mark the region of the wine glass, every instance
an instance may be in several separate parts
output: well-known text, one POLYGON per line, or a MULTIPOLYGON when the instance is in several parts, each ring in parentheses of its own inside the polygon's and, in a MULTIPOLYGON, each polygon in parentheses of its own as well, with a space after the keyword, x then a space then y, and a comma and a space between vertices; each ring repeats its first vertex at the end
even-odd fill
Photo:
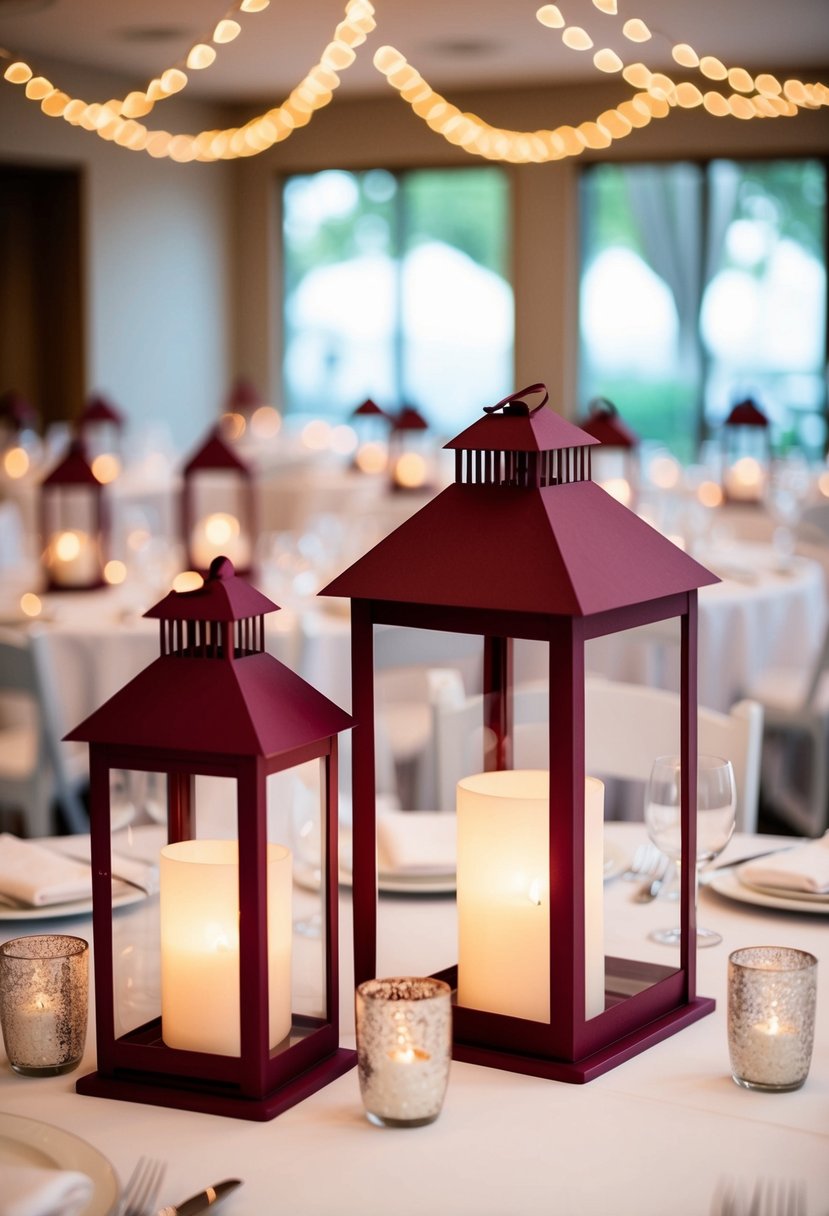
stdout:
MULTIPOLYGON (((716 756, 699 755, 697 781, 697 833, 696 882, 702 868, 720 854, 732 836, 735 824, 736 786, 731 762, 716 756)), ((680 761, 678 756, 663 756, 654 762, 648 784, 645 805, 645 822, 649 837, 656 846, 679 866, 681 861, 680 761)), ((675 945, 680 943, 679 927, 653 931, 649 938, 663 944, 675 945)), ((722 941, 721 935, 713 930, 697 927, 697 942, 698 946, 712 946, 722 941)))

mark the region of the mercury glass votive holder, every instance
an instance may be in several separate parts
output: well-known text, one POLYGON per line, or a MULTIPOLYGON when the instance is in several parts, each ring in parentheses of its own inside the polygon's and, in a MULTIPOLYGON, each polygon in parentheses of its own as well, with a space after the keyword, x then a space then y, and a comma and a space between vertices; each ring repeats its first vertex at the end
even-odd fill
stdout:
POLYGON ((810 953, 787 947, 758 946, 739 949, 728 957, 728 1038, 733 1080, 745 1088, 777 1092, 796 1090, 804 1084, 809 1070, 813 1046, 816 1000, 817 959, 810 953))
POLYGON ((51 934, 22 937, 0 944, 0 1020, 6 1052, 12 1069, 25 1076, 52 1076, 67 1073, 77 1066, 83 1056, 88 1020, 88 943, 79 937, 51 934))
POLYGON ((419 1127, 433 1122, 440 1114, 447 1085, 451 1053, 451 990, 445 982, 430 978, 389 978, 369 980, 358 986, 356 993, 356 1022, 359 1081, 363 1103, 369 1120, 376 1125, 386 1127, 419 1127))

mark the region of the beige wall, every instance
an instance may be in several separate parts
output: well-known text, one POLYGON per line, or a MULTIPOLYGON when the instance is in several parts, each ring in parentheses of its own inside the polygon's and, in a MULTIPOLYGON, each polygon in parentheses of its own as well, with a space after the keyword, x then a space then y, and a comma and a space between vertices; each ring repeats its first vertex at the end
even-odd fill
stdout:
MULTIPOLYGON (((191 446, 218 412, 233 369, 231 330, 233 275, 228 241, 232 228, 232 168, 227 165, 179 165, 126 151, 56 119, 46 119, 21 90, 0 81, 0 162, 78 167, 83 179, 85 324, 87 392, 103 391, 132 418, 168 423, 178 446, 191 446)), ((104 76, 53 65, 42 65, 56 85, 89 101, 123 95, 132 85, 104 76)), ((177 130, 216 126, 217 116, 212 109, 176 101, 164 103, 163 120, 177 130)))
MULTIPOLYGON (((552 402, 566 414, 575 410, 577 270, 578 239, 577 186, 580 165, 590 159, 646 159, 806 155, 829 155, 829 109, 788 119, 745 121, 713 118, 702 110, 678 111, 600 152, 543 166, 509 166, 514 200, 512 244, 516 309, 515 386, 543 380, 549 385, 552 402)), ((278 227, 275 221, 279 175, 334 167, 358 169, 380 165, 391 167, 482 163, 433 134, 390 89, 388 98, 352 101, 338 96, 310 124, 266 154, 238 164, 238 194, 246 220, 239 232, 242 251, 237 264, 244 268, 247 324, 237 347, 243 362, 278 401, 280 388, 278 345, 265 339, 274 303, 272 295, 279 271, 278 227)), ((451 96, 453 103, 499 126, 530 130, 593 118, 625 97, 626 87, 620 83, 560 88, 538 88, 451 96)))

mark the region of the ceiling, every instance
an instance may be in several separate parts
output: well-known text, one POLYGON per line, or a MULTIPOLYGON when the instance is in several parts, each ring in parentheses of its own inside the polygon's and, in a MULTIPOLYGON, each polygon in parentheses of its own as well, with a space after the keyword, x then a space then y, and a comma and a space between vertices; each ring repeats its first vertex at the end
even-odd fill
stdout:
MULTIPOLYGON (((542 27, 534 17, 541 0, 373 0, 377 27, 342 78, 342 91, 353 95, 387 90, 388 86, 371 63, 376 48, 389 43, 402 52, 430 83, 450 96, 453 88, 570 81, 600 77, 592 65, 592 52, 573 52, 562 45, 559 32, 542 27)), ((730 66, 743 66, 751 70, 813 69, 802 78, 829 82, 829 0, 618 0, 619 17, 598 11, 590 0, 560 0, 559 6, 568 23, 585 27, 597 47, 610 46, 627 62, 641 60, 654 70, 674 68, 669 50, 676 41, 690 43, 700 55, 712 54, 730 66), (643 46, 630 43, 620 34, 623 21, 634 16, 646 21, 654 38, 643 46)), ((215 22, 228 13, 228 0, 0 0, 0 44, 15 55, 28 54, 37 73, 37 56, 116 71, 138 87, 165 68, 181 62, 194 41, 208 41, 215 22)), ((242 32, 235 42, 220 48, 216 63, 207 71, 190 73, 189 95, 223 101, 281 101, 317 59, 343 14, 345 0, 273 0, 265 12, 241 15, 242 32)))

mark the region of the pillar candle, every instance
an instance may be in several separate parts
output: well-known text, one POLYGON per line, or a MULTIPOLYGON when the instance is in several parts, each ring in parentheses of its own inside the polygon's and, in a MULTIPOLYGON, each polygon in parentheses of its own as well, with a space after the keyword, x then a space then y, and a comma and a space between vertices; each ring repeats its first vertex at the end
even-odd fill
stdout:
POLYGON ((99 550, 95 541, 88 533, 78 530, 71 530, 58 533, 52 537, 48 547, 48 561, 52 582, 59 586, 67 588, 88 586, 98 581, 101 575, 101 560, 99 550))
POLYGON ((251 554, 251 545, 249 536, 242 528, 237 517, 228 513, 219 512, 207 516, 196 524, 191 534, 190 549, 193 562, 200 569, 207 569, 215 558, 222 555, 228 557, 239 570, 250 566, 251 554))

